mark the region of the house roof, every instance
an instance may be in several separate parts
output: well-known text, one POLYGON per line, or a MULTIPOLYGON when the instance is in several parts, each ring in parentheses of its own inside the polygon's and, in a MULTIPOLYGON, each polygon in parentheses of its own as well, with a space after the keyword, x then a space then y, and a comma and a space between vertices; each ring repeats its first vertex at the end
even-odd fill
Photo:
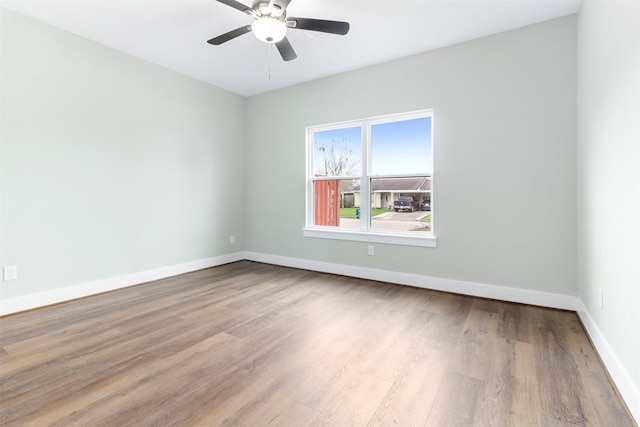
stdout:
POLYGON ((409 178, 388 178, 374 179, 372 183, 372 191, 377 192, 423 192, 431 190, 431 177, 411 177, 409 178))

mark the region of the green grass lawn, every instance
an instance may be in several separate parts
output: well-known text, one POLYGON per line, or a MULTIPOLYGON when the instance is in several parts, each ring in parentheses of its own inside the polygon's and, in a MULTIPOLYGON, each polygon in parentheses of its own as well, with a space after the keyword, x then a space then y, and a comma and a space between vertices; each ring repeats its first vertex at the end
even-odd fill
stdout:
MULTIPOLYGON (((356 208, 341 208, 340 211, 340 217, 349 218, 356 218, 356 208)), ((375 216, 384 213, 389 212, 388 210, 376 208, 372 208, 372 216, 375 216)))

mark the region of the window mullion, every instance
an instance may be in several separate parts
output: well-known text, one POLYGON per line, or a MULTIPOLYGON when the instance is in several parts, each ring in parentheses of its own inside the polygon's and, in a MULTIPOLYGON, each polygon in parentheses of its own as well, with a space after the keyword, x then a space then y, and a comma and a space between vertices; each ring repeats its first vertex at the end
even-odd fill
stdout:
POLYGON ((362 175, 360 181, 360 186, 361 202, 360 229, 363 231, 369 231, 371 224, 371 196, 369 175, 370 173, 370 136, 370 129, 369 124, 365 122, 361 127, 362 141, 362 169, 362 175))

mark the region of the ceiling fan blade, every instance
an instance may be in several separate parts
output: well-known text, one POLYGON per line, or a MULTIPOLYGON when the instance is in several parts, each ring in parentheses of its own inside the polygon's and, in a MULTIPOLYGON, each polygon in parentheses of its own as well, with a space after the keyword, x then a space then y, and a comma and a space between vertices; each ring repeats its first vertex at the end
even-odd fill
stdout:
POLYGON ((275 44, 281 56, 284 61, 289 61, 297 58, 297 55, 294 50, 292 46, 286 37, 280 41, 275 44))
POLYGON ((269 6, 270 10, 273 11, 277 11, 276 15, 281 15, 291 1, 292 0, 271 0, 269 6))
POLYGON ((236 9, 243 12, 247 13, 247 11, 251 11, 252 10, 250 7, 243 4, 237 1, 233 0, 216 0, 219 2, 236 9))
POLYGON ((303 18, 292 18, 287 18, 287 26, 291 28, 315 31, 334 34, 345 35, 348 33, 350 26, 348 22, 303 18))
POLYGON ((251 31, 251 26, 243 26, 211 39, 206 42, 213 45, 219 45, 251 31))

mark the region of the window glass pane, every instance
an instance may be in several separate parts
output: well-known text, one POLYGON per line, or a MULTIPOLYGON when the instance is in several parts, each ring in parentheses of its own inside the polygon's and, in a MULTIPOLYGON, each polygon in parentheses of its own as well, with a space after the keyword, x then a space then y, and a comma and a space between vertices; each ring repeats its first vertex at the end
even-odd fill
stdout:
POLYGON ((373 175, 416 174, 431 174, 431 117, 375 124, 371 126, 371 170, 373 175))
POLYGON ((361 127, 344 128, 314 132, 313 159, 313 171, 315 176, 359 176, 361 173, 361 161, 362 157, 361 138, 361 127))
POLYGON ((338 227, 342 229, 351 229, 358 230, 360 227, 359 217, 360 207, 360 179, 349 179, 347 180, 318 180, 314 181, 314 225, 338 227))
POLYGON ((430 177, 425 176, 414 177, 371 179, 371 229, 375 231, 386 232, 431 231, 431 221, 430 202, 431 198, 430 177))

